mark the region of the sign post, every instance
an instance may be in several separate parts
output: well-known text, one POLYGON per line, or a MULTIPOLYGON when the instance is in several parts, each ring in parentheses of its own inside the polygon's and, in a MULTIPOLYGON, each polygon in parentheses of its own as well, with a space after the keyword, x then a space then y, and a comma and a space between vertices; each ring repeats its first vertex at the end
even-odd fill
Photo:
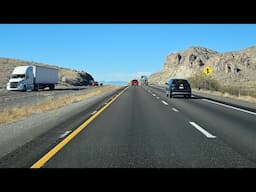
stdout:
MULTIPOLYGON (((207 66, 203 68, 203 72, 204 76, 208 77, 209 76, 212 74, 213 70, 211 67, 207 66)), ((204 89, 206 89, 206 80, 204 77, 204 89)), ((209 81, 208 89, 212 88, 210 87, 210 83, 209 81)))

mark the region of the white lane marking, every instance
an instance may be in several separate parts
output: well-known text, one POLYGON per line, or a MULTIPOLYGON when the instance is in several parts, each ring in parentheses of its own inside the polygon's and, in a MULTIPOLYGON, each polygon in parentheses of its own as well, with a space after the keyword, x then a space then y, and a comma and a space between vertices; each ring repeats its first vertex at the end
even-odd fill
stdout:
POLYGON ((190 96, 193 98, 195 98, 195 96, 193 95, 190 96))
POLYGON ((161 97, 156 97, 158 99, 161 97))
POLYGON ((168 103, 162 100, 161 101, 162 103, 166 105, 168 105, 168 103))
POLYGON ((60 136, 59 138, 63 138, 68 135, 71 131, 67 131, 61 135, 60 136))
POLYGON ((229 105, 220 103, 206 99, 201 99, 203 100, 207 102, 208 102, 222 106, 236 110, 247 113, 254 115, 256 115, 256 113, 251 111, 246 110, 238 108, 239 107, 234 107, 229 105))
POLYGON ((194 122, 188 122, 193 126, 199 131, 203 134, 208 138, 215 138, 217 137, 213 135, 208 132, 194 122))
POLYGON ((151 94, 155 97, 157 95, 153 94, 151 94))
POLYGON ((98 111, 95 111, 90 114, 93 115, 98 111))
POLYGON ((178 112, 180 111, 175 108, 172 108, 173 111, 178 112))

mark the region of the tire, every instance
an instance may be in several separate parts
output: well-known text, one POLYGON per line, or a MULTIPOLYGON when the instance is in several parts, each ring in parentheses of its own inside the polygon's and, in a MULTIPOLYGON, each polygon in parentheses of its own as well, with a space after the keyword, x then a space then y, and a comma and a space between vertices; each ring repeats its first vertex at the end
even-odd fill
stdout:
POLYGON ((39 89, 38 90, 38 85, 36 84, 34 84, 34 91, 38 91, 39 89))
POLYGON ((55 86, 54 85, 50 85, 49 88, 50 90, 54 90, 55 86))
POLYGON ((25 84, 24 86, 24 90, 22 91, 26 92, 27 90, 27 88, 25 84))

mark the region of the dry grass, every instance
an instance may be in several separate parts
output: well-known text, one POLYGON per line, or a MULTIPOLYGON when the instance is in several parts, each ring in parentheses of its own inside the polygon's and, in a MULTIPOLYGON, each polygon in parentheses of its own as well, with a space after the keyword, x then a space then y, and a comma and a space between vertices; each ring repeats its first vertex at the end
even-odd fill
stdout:
POLYGON ((198 90, 197 90, 193 92, 205 93, 213 95, 218 96, 229 98, 235 99, 243 101, 251 102, 252 103, 256 103, 256 98, 251 96, 245 96, 243 95, 239 97, 239 96, 228 94, 230 93, 224 92, 224 93, 216 91, 204 90, 201 89, 200 91, 198 90))
POLYGON ((100 87, 93 89, 83 91, 75 94, 63 96, 57 98, 49 97, 49 100, 42 102, 33 104, 30 106, 17 107, 9 109, 5 109, 1 112, 0 113, 0 123, 11 123, 16 121, 22 118, 28 117, 35 113, 40 113, 48 111, 66 106, 73 103, 79 102, 86 99, 93 97, 105 92, 117 89, 119 87, 115 86, 103 86, 105 87, 100 87))

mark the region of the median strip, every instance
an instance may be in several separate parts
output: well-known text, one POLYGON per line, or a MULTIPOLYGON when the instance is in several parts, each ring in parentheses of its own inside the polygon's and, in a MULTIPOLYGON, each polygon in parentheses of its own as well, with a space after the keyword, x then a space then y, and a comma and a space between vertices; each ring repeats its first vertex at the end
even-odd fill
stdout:
POLYGON ((3 124, 11 123, 30 116, 36 113, 41 113, 52 110, 56 109, 75 103, 91 98, 106 92, 117 89, 119 87, 113 86, 103 86, 105 87, 100 87, 94 90, 95 89, 87 89, 84 91, 72 94, 60 96, 61 97, 53 97, 49 96, 47 100, 42 102, 35 103, 25 106, 10 108, 3 109, 2 112, 0 109, 0 123, 5 123, 3 124))
POLYGON ((215 138, 217 137, 211 134, 201 127, 194 122, 189 122, 190 124, 203 134, 208 138, 215 138))
POLYGON ((63 140, 52 149, 35 163, 30 167, 33 168, 40 168, 48 161, 59 151, 68 143, 77 135, 84 129, 98 116, 108 107, 120 96, 129 88, 127 87, 112 99, 108 104, 104 106, 92 116, 76 129, 63 140))

